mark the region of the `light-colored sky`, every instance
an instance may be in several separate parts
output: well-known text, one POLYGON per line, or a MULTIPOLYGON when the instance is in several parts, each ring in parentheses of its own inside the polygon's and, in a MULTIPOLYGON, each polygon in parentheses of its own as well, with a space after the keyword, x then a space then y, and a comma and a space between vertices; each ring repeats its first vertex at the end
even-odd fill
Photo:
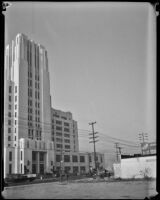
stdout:
MULTIPOLYGON (((143 132, 148 133, 150 141, 154 141, 156 137, 156 61, 155 52, 156 54, 155 43, 155 13, 152 6, 148 3, 62 3, 50 3, 12 2, 12 6, 8 8, 5 13, 6 27, 6 45, 20 32, 25 34, 36 42, 44 45, 48 52, 50 76, 50 88, 52 99, 52 107, 66 111, 71 111, 75 120, 78 121, 78 129, 84 129, 91 130, 91 126, 87 124, 92 121, 98 121, 95 125, 95 131, 115 137, 131 141, 138 142, 138 134, 143 132)), ((89 144, 88 133, 83 131, 79 131, 80 139, 80 149, 85 151, 93 149, 92 144, 89 144)), ((97 146, 97 150, 101 150, 113 148, 114 144, 107 142, 107 137, 100 137, 97 146)))

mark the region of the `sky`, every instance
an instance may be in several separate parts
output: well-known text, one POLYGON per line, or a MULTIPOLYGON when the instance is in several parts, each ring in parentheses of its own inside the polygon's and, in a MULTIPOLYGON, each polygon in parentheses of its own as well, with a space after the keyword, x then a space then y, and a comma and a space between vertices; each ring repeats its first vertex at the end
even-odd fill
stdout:
MULTIPOLYGON (((93 150, 93 144, 89 142, 88 135, 92 130, 89 123, 96 121, 94 128, 98 132, 99 140, 96 144, 97 151, 113 152, 114 147, 114 143, 110 141, 108 136, 130 141, 139 144, 138 133, 148 133, 148 137, 149 141, 156 141, 156 44, 155 13, 153 7, 148 3, 135 3, 83 2, 76 3, 72 2, 68 3, 57 2, 11 2, 12 4, 5 13, 5 44, 10 43, 18 33, 23 33, 36 42, 42 44, 46 49, 48 53, 50 78, 50 91, 52 98, 52 107, 65 111, 69 111, 73 113, 73 118, 78 122, 80 151, 84 151, 93 150)), ((138 149, 125 146, 123 146, 123 151, 130 152, 134 152, 138 149)))

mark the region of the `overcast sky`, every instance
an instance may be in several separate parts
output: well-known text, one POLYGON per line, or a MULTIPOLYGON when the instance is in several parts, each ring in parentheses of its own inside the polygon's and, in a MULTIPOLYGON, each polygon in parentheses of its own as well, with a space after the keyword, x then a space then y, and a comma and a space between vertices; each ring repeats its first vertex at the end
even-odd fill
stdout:
MULTIPOLYGON (((152 6, 148 3, 82 3, 50 3, 12 2, 12 6, 8 8, 5 13, 6 27, 6 45, 19 33, 23 33, 36 42, 44 45, 48 53, 50 77, 50 90, 52 98, 52 106, 57 109, 72 112, 74 118, 78 123, 79 129, 91 130, 91 126, 87 125, 90 121, 96 121, 95 130, 101 133, 97 147, 99 151, 114 147, 114 144, 109 142, 104 135, 106 134, 113 137, 124 139, 131 141, 138 142, 138 134, 143 132, 148 133, 150 141, 154 141, 156 137, 156 81, 155 32, 155 13, 152 6)), ((93 150, 92 144, 89 144, 88 133, 84 131, 79 130, 80 140, 80 150, 84 151, 93 150)))

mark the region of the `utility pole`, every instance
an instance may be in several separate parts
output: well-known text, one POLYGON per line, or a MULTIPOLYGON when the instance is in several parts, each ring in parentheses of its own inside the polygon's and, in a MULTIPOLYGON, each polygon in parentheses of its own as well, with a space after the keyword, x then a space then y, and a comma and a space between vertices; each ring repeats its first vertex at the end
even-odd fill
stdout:
POLYGON ((123 148, 118 146, 119 153, 121 156, 121 150, 123 148))
MULTIPOLYGON (((143 147, 146 143, 145 140, 148 140, 148 134, 146 133, 140 133, 139 136, 139 140, 143 142, 139 143, 141 144, 141 148, 142 154, 143 156, 144 149, 143 151, 143 147)), ((149 153, 150 151, 150 146, 149 148, 149 153)))
POLYGON ((88 124, 92 126, 92 133, 88 135, 92 135, 92 137, 88 138, 93 140, 88 143, 93 143, 94 145, 94 156, 95 168, 97 172, 97 166, 96 153, 96 148, 95 143, 99 141, 94 139, 98 138, 99 137, 94 135, 98 133, 99 132, 94 132, 94 124, 97 122, 92 122, 88 124))
POLYGON ((118 151, 119 147, 118 144, 120 143, 116 142, 115 144, 116 152, 116 157, 118 162, 118 153, 119 155, 118 151))

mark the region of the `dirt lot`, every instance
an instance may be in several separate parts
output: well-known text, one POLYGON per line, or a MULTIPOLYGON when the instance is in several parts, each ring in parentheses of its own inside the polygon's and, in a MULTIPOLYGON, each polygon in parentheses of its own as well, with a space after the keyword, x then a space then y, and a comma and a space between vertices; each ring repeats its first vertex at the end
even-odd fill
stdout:
POLYGON ((110 182, 106 181, 104 182, 90 181, 86 179, 82 182, 75 181, 69 182, 65 181, 61 183, 60 182, 44 183, 31 185, 21 186, 6 187, 2 193, 3 197, 9 199, 39 199, 37 198, 46 199, 101 199, 143 199, 146 197, 152 196, 157 194, 156 189, 156 181, 126 181, 110 182))

